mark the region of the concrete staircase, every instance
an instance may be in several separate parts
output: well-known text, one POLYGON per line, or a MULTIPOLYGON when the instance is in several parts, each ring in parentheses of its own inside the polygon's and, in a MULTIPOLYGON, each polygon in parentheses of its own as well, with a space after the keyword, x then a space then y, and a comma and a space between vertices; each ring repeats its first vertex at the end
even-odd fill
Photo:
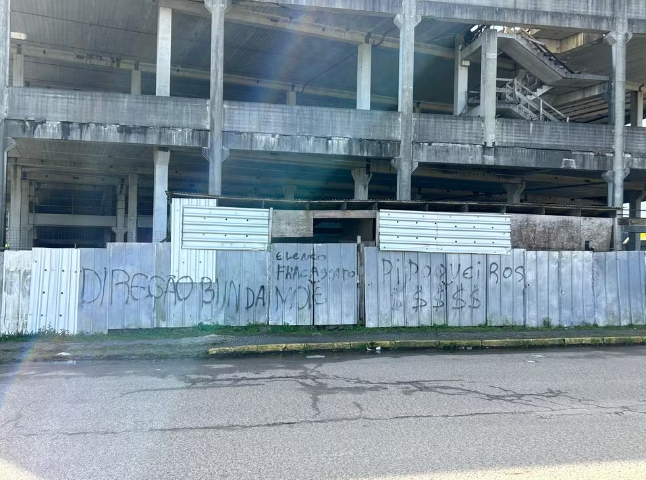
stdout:
POLYGON ((545 85, 553 86, 564 86, 581 88, 609 80, 606 76, 583 74, 574 72, 554 55, 541 43, 522 30, 513 33, 503 32, 498 33, 498 43, 499 49, 506 53, 512 59, 537 78, 545 85))

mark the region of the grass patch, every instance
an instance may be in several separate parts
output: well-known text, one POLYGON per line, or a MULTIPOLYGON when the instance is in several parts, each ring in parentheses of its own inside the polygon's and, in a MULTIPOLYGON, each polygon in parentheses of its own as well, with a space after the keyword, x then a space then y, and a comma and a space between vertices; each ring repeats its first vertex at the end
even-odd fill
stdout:
POLYGON ((41 330, 35 333, 14 335, 0 335, 0 342, 31 342, 38 341, 61 342, 85 342, 119 340, 174 339, 196 337, 208 335, 243 336, 304 336, 321 337, 337 335, 357 335, 434 333, 453 331, 457 333, 477 333, 486 332, 493 333, 537 331, 552 331, 556 332, 586 330, 597 330, 601 332, 605 330, 639 330, 646 331, 646 326, 630 326, 626 327, 586 325, 574 327, 530 328, 515 326, 488 326, 484 325, 475 327, 452 327, 444 325, 417 327, 371 328, 356 326, 339 326, 325 327, 303 326, 269 326, 264 324, 250 325, 243 327, 201 324, 193 327, 126 330, 111 330, 108 334, 72 335, 64 331, 57 331, 51 328, 41 330))

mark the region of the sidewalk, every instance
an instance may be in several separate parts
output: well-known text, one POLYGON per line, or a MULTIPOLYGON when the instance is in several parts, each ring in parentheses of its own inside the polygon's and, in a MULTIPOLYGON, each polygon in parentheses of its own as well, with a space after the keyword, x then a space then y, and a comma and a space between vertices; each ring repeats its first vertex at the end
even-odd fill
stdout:
MULTIPOLYGON (((58 361, 81 360, 195 358, 221 355, 270 354, 321 351, 362 351, 379 348, 387 350, 432 349, 527 348, 587 345, 621 345, 646 344, 646 327, 570 329, 554 329, 484 328, 462 329, 458 328, 373 330, 363 329, 314 330, 310 328, 301 333, 296 328, 286 332, 280 328, 265 327, 258 333, 240 329, 240 335, 232 327, 225 330, 227 334, 215 334, 181 337, 182 331, 175 332, 179 338, 162 338, 120 339, 118 334, 99 337, 94 336, 87 340, 77 336, 69 340, 45 338, 0 341, 0 363, 10 363, 23 361, 58 361)), ((154 331, 141 334, 156 335, 154 331)))

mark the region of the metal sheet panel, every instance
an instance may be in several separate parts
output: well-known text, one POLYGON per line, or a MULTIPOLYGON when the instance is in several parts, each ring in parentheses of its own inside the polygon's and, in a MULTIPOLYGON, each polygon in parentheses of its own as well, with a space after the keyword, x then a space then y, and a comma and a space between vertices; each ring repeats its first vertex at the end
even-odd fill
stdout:
POLYGON ((381 251, 373 246, 365 249, 365 284, 366 326, 373 327, 444 325, 448 324, 448 312, 451 298, 447 299, 447 292, 451 284, 448 272, 446 255, 438 253, 397 252, 381 251))
POLYGON ((0 333, 4 334, 29 333, 28 324, 28 313, 31 288, 32 260, 32 251, 6 251, 4 254, 3 277, 4 280, 3 285, 2 312, 0 324, 0 333))
POLYGON ((170 270, 177 279, 183 279, 189 276, 195 279, 204 277, 213 279, 216 278, 216 250, 200 250, 186 249, 182 248, 182 212, 184 206, 217 207, 217 199, 202 199, 188 198, 186 199, 172 199, 171 232, 171 257, 170 270))
POLYGON ((358 313, 358 283, 357 244, 320 244, 314 246, 313 268, 311 273, 309 294, 314 312, 314 325, 357 325, 358 313))
POLYGON ((498 254, 507 255, 511 253, 511 223, 510 216, 499 214, 481 214, 420 212, 381 210, 379 214, 379 248, 385 251, 408 251, 454 253, 498 254))
POLYGON ((32 252, 31 294, 29 303, 28 326, 28 331, 51 330, 73 334, 77 334, 77 318, 79 297, 80 261, 80 249, 51 249, 35 248, 32 252))
POLYGON ((115 243, 108 246, 109 258, 110 263, 108 269, 105 296, 109 306, 108 325, 109 329, 126 329, 151 328, 155 327, 154 312, 154 298, 174 294, 172 279, 165 282, 161 279, 156 277, 154 261, 155 255, 155 244, 123 243, 115 243))
POLYGON ((107 249, 80 249, 80 258, 79 301, 77 319, 79 333, 108 333, 108 303, 105 296, 106 291, 105 284, 108 275, 109 253, 107 249))
POLYGON ((241 326, 252 324, 268 324, 269 293, 269 252, 243 251, 218 251, 217 256, 217 274, 212 277, 191 277, 180 283, 176 283, 177 294, 167 297, 167 327, 185 327, 200 324, 211 324, 241 326))
POLYGON ((643 324, 645 320, 646 290, 643 252, 609 252, 607 253, 595 253, 593 266, 595 307, 595 322, 599 325, 609 325, 624 326, 634 324, 643 324))
MULTIPOLYGON (((524 325, 525 321, 524 307, 526 274, 525 269, 525 250, 513 250, 512 255, 508 256, 500 255, 488 255, 486 259, 487 263, 484 276, 486 281, 486 324, 491 326, 524 325)), ((539 289, 542 285, 539 281, 538 285, 539 289)))
POLYGON ((313 325, 313 314, 312 299, 310 295, 311 289, 311 281, 314 266, 313 261, 314 254, 313 245, 299 244, 273 244, 271 253, 270 302, 269 324, 274 325, 313 325))
POLYGON ((215 250, 266 250, 270 241, 269 233, 270 215, 270 210, 266 209, 236 208, 195 206, 186 205, 182 209, 182 230, 181 245, 182 249, 215 250))

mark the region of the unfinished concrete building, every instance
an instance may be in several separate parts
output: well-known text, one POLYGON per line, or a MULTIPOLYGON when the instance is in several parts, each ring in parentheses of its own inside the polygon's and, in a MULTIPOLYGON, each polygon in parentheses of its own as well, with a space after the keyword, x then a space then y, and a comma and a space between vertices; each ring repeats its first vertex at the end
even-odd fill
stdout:
POLYGON ((8 248, 55 247, 104 247, 107 242, 155 242, 168 238, 168 191, 218 196, 223 206, 263 206, 295 212, 275 234, 287 239, 338 241, 374 240, 374 211, 384 208, 517 214, 513 246, 534 249, 640 249, 641 203, 646 191, 646 130, 642 129, 644 111, 646 2, 637 0, 0 0, 0 78, 5 176, 0 180, 1 218, 8 248))

